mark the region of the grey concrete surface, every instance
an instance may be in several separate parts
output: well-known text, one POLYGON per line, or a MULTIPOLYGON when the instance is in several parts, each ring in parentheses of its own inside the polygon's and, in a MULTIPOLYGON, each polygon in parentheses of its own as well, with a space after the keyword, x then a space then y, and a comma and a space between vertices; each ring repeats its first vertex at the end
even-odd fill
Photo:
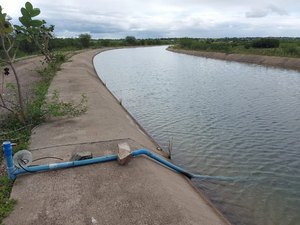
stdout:
MULTIPOLYGON (((204 196, 195 189, 185 177, 170 170, 145 157, 133 158, 127 166, 119 166, 117 161, 86 166, 20 176, 15 181, 11 197, 17 200, 15 209, 8 218, 4 219, 4 224, 11 225, 38 224, 42 225, 57 224, 105 224, 109 225, 122 224, 126 225, 133 224, 197 224, 210 225, 229 224, 225 218, 208 202, 204 196)), ((156 152, 157 145, 151 139, 127 113, 101 83, 94 70, 92 63, 93 56, 99 51, 93 50, 73 56, 71 61, 63 65, 62 70, 58 72, 50 87, 49 93, 55 90, 59 91, 62 99, 67 101, 76 100, 84 93, 88 96, 88 109, 87 113, 76 118, 68 119, 53 119, 35 128, 32 133, 31 148, 34 159, 47 156, 61 157, 65 162, 70 159, 74 153, 81 151, 89 151, 95 156, 117 153, 119 143, 127 142, 133 150, 144 147, 156 152)), ((58 162, 54 158, 36 161, 40 164, 58 162)))

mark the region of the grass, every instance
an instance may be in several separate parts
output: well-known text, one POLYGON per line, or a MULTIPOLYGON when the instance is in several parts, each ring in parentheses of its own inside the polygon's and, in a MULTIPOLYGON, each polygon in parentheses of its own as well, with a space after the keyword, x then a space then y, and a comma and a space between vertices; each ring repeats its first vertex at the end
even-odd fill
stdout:
MULTIPOLYGON (((22 149, 28 149, 29 145, 30 137, 32 128, 37 125, 44 121, 44 107, 46 95, 51 82, 56 73, 60 68, 61 64, 66 61, 65 56, 61 54, 57 54, 55 62, 51 63, 44 69, 39 72, 42 78, 40 81, 35 84, 34 89, 34 95, 32 99, 26 103, 26 113, 29 115, 25 125, 23 124, 16 118, 11 115, 8 115, 0 121, 1 132, 0 135, 0 141, 1 143, 6 140, 10 140, 18 145, 12 149, 16 152, 22 149)), ((10 195, 13 183, 14 182, 7 178, 6 171, 2 170, 0 173, 0 225, 3 220, 13 209, 15 202, 14 200, 10 199, 10 195)), ((0 168, 3 168, 3 151, 1 151, 0 156, 0 168)))
POLYGON ((3 219, 4 218, 12 211, 15 203, 15 201, 9 198, 12 187, 13 182, 10 180, 5 176, 1 176, 0 179, 0 223, 2 223, 3 219))

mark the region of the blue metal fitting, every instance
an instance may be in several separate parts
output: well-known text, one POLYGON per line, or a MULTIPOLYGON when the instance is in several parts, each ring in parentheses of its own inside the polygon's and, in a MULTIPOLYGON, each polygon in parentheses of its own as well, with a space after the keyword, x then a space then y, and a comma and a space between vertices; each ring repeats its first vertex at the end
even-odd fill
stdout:
POLYGON ((3 143, 3 147, 4 155, 6 162, 6 164, 8 176, 11 179, 16 179, 16 174, 15 176, 14 172, 16 169, 13 162, 12 149, 12 143, 10 141, 6 141, 4 142, 3 143))

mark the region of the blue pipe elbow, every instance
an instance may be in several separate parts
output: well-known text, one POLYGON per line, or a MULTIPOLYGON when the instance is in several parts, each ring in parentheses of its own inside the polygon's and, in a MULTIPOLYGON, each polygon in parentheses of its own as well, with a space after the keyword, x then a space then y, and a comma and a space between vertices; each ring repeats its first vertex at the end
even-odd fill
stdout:
POLYGON ((180 167, 177 166, 170 162, 165 159, 164 159, 156 154, 146 149, 140 149, 132 152, 131 154, 133 157, 138 156, 143 154, 148 156, 153 159, 159 162, 165 166, 179 173, 181 173, 185 175, 186 176, 191 179, 194 175, 185 170, 180 167))

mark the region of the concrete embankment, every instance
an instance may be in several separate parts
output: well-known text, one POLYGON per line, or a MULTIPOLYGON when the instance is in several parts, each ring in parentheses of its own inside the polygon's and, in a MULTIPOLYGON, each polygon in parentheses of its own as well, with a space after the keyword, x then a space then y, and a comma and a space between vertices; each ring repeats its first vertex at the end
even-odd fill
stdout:
MULTIPOLYGON (((29 224, 62 224, 66 225, 99 224, 131 224, 197 224, 210 225, 229 224, 225 218, 208 202, 206 198, 191 185, 187 178, 168 169, 145 157, 138 157, 131 160, 127 166, 121 166, 114 162, 105 163, 73 168, 19 176, 14 183, 11 197, 17 200, 15 208, 9 217, 3 222, 8 225, 29 224)), ((43 157, 58 157, 68 162, 74 153, 82 151, 91 151, 94 157, 117 153, 119 143, 127 142, 133 150, 143 147, 160 154, 156 149, 157 145, 140 127, 105 87, 99 79, 94 69, 92 61, 94 56, 100 50, 91 50, 71 57, 70 62, 64 64, 51 84, 49 94, 55 90, 59 91, 62 100, 68 101, 72 100, 77 101, 84 92, 88 99, 88 111, 79 117, 66 119, 53 119, 37 127, 32 131, 31 148, 34 160, 43 157)), ((57 162, 57 160, 48 158, 36 162, 40 164, 57 162)))
POLYGON ((196 56, 209 58, 216 59, 231 61, 246 63, 256 64, 261 65, 272 67, 276 67, 280 68, 296 70, 300 71, 300 59, 296 58, 281 57, 273 56, 268 56, 241 54, 231 54, 216 52, 211 52, 197 51, 180 49, 176 49, 169 47, 167 50, 174 52, 179 53, 196 56))

